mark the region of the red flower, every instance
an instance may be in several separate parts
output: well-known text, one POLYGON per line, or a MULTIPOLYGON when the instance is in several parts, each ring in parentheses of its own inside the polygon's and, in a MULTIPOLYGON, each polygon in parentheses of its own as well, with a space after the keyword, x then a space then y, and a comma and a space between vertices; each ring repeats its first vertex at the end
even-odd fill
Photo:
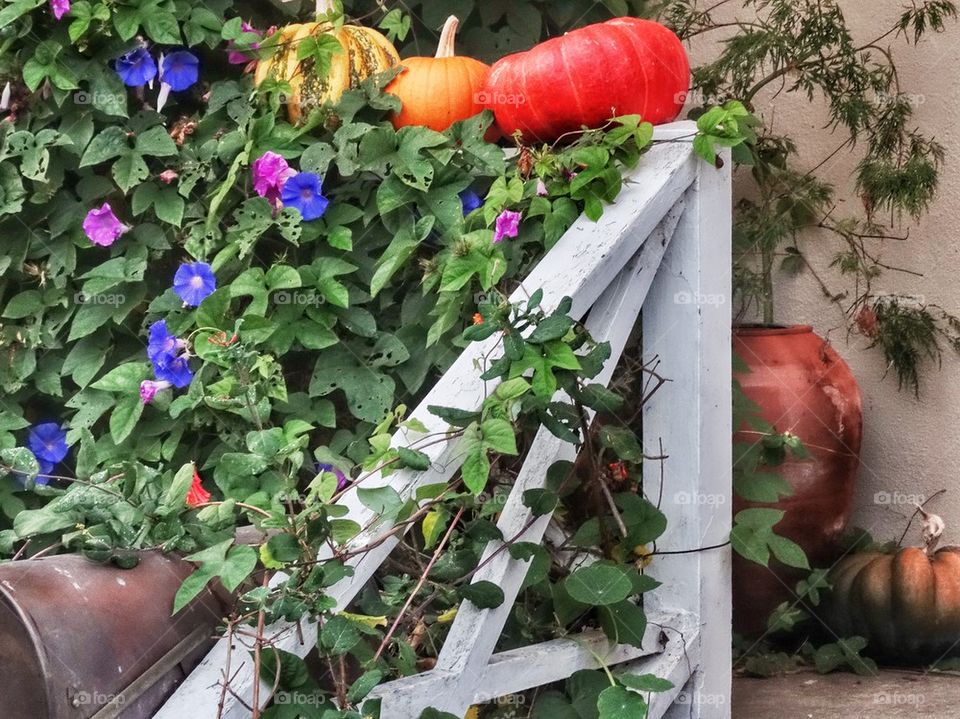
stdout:
POLYGON ((484 320, 481 314, 476 312, 473 316, 473 320, 472 320, 474 325, 478 325, 483 324, 484 320))
POLYGON ((211 496, 210 492, 203 488, 199 474, 195 467, 192 485, 186 496, 186 504, 190 507, 197 507, 208 502, 211 496))
POLYGON ((626 466, 623 462, 613 462, 608 465, 612 476, 615 481, 626 481, 629 477, 629 472, 626 466))

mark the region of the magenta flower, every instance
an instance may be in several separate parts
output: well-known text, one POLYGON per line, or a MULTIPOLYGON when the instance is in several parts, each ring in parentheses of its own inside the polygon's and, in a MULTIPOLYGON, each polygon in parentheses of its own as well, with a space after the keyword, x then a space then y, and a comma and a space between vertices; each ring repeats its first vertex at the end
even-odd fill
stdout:
POLYGON ((150 380, 145 380, 140 384, 139 394, 144 404, 150 404, 158 392, 171 387, 171 382, 163 380, 158 381, 150 380))
POLYGON ((274 205, 279 202, 282 189, 287 180, 296 173, 288 164, 284 158, 276 153, 268 151, 255 161, 252 166, 254 188, 258 195, 264 197, 274 205))
POLYGON ((122 235, 131 229, 120 221, 113 212, 110 204, 105 202, 100 208, 91 209, 87 214, 82 225, 84 232, 93 244, 101 246, 110 246, 122 235))
POLYGON ((495 230, 493 240, 494 243, 499 243, 506 237, 513 238, 517 237, 519 230, 519 223, 522 217, 521 213, 516 211, 504 210, 497 218, 495 224, 495 230))
MULTIPOLYGON (((259 48, 260 44, 255 42, 248 46, 243 48, 243 51, 238 50, 235 42, 232 39, 228 44, 228 62, 231 64, 242 65, 247 63, 251 60, 251 56, 246 51, 255 50, 259 48)), ((262 37, 263 33, 254 28, 254 27, 245 21, 241 23, 241 32, 253 34, 262 37)))
POLYGON ((70 12, 71 6, 70 0, 50 0, 50 7, 53 14, 56 19, 59 20, 65 15, 70 12))

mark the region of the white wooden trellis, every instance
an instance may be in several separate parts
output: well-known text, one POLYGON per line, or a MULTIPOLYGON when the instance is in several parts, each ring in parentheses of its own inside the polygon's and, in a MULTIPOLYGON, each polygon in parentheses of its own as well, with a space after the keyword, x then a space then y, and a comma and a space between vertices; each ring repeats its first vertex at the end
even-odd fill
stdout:
MULTIPOLYGON (((519 302, 541 287, 544 309, 553 309, 565 295, 574 299, 570 315, 585 320, 594 338, 611 342, 612 356, 597 382, 608 383, 642 307, 644 358, 658 357, 671 382, 644 405, 644 445, 656 455, 661 438, 667 453, 662 505, 669 526, 657 546, 663 553, 724 544, 729 535, 731 510, 730 305, 730 160, 719 170, 696 158, 690 143, 697 128, 690 122, 657 127, 654 146, 628 178, 623 192, 597 223, 582 217, 533 270, 513 299, 519 302)), ((658 556, 651 569, 663 585, 646 597, 648 625, 642 648, 612 644, 597 630, 500 653, 493 653, 526 571, 527 562, 512 559, 497 540, 489 544, 482 558, 494 557, 475 574, 473 581, 492 581, 502 588, 507 600, 498 608, 481 610, 464 601, 433 670, 378 686, 372 695, 382 699, 381 719, 416 719, 427 706, 463 716, 470 705, 567 678, 576 670, 618 665, 617 670, 653 674, 673 681, 674 690, 650 696, 650 718, 725 719, 730 716, 730 548, 658 556)), ((221 640, 154 717, 158 719, 215 719, 220 701, 224 668, 230 655, 230 689, 223 704, 223 719, 249 718, 254 678, 248 640, 234 635, 232 652, 226 639, 221 640)), ((557 459, 573 459, 573 447, 540 428, 497 523, 504 537, 531 542, 542 542, 550 517, 533 518, 521 501, 524 490, 544 486, 546 469, 557 459)), ((498 337, 468 347, 412 413, 431 433, 444 431, 447 424, 427 411, 428 404, 477 409, 493 385, 479 380, 475 362, 495 348, 498 337)), ((423 473, 410 470, 364 480, 365 487, 390 485, 406 499, 420 486, 449 481, 463 460, 454 443, 439 443, 425 449, 433 464, 423 473)), ((330 589, 339 610, 347 607, 400 540, 392 536, 368 552, 350 560, 355 573, 330 589)), ((316 643, 317 626, 307 621, 270 627, 265 632, 277 647, 304 657, 316 643)), ((364 547, 386 531, 351 490, 341 501, 364 529, 350 544, 364 547)), ((408 445, 420 436, 401 429, 394 438, 394 446, 408 445)), ((273 687, 260 682, 260 701, 266 705, 273 687)))

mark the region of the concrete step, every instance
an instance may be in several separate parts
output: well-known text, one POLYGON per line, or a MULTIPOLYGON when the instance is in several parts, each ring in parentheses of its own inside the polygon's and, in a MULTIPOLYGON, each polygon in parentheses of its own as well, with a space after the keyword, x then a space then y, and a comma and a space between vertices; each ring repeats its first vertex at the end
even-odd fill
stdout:
POLYGON ((901 719, 906 717, 923 716, 933 719, 960 719, 960 676, 889 670, 881 670, 877 677, 864 677, 840 672, 827 675, 805 672, 767 679, 736 677, 734 683, 732 715, 734 719, 901 719))

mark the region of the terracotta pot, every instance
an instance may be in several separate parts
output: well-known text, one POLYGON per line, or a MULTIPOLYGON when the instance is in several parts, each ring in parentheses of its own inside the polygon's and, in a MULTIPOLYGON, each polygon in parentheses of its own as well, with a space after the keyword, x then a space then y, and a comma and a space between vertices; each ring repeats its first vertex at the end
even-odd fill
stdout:
POLYGON ((217 595, 208 588, 178 614, 171 617, 174 596, 182 581, 195 569, 191 564, 172 555, 147 552, 135 568, 127 570, 92 562, 78 555, 65 555, 0 564, 0 664, 4 669, 4 680, 0 685, 0 715, 5 719, 87 719, 94 716, 115 719, 148 719, 207 652, 229 597, 217 595))
MULTIPOLYGON (((761 407, 761 416, 780 432, 788 431, 800 438, 812 457, 804 461, 789 459, 775 470, 792 486, 795 493, 772 506, 786 511, 775 531, 797 542, 805 550, 812 567, 829 566, 837 555, 837 544, 851 516, 862 434, 862 409, 860 389, 847 364, 824 339, 815 334, 808 325, 781 327, 743 327, 734 329, 734 353, 748 365, 750 372, 736 376, 747 396, 761 407)), ((792 589, 805 572, 791 569, 771 558, 769 569, 734 555, 733 573, 734 628, 745 635, 763 632, 770 612, 782 601, 793 598, 792 589)), ((757 506, 734 496, 734 512, 757 506)), ((734 441, 756 441, 757 437, 739 430, 734 441)))

